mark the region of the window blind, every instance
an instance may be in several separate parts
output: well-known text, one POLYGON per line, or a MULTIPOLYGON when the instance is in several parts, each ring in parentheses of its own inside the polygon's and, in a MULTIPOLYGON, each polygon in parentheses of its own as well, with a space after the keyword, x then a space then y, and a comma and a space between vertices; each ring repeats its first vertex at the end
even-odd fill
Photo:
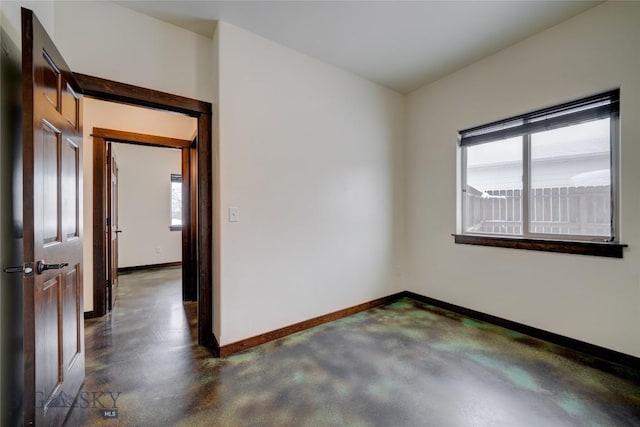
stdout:
POLYGON ((527 134, 550 130, 589 121, 618 116, 619 112, 619 90, 612 91, 545 109, 476 127, 464 130, 459 132, 459 146, 470 146, 514 137, 527 134))

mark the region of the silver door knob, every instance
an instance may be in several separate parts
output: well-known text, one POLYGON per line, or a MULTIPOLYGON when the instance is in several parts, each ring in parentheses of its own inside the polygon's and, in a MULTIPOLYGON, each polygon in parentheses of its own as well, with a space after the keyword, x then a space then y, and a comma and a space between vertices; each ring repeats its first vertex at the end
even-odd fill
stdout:
POLYGON ((69 265, 69 263, 65 262, 60 263, 56 264, 46 264, 45 261, 39 261, 37 265, 37 270, 38 274, 42 274, 44 271, 49 270, 56 270, 61 269, 69 265))

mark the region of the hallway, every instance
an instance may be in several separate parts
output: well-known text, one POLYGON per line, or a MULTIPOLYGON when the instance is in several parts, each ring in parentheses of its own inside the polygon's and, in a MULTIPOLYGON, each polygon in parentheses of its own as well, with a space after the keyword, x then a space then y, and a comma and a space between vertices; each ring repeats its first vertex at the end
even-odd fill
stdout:
POLYGON ((194 390, 194 378, 198 378, 206 371, 211 372, 204 362, 212 360, 212 354, 206 349, 195 345, 196 302, 182 304, 181 295, 181 267, 159 270, 148 270, 121 275, 116 308, 104 318, 85 320, 86 360, 86 376, 84 386, 66 425, 116 425, 115 419, 103 418, 102 409, 107 411, 117 406, 119 425, 168 425, 176 423, 190 410, 188 397, 194 390), (187 316, 192 321, 191 328, 187 316))
POLYGON ((190 326, 187 317, 195 319, 195 303, 181 303, 180 268, 134 272, 122 276, 115 310, 104 318, 86 321, 86 354, 87 364, 85 384, 65 425, 72 426, 425 426, 640 426, 640 373, 533 338, 408 299, 353 315, 255 348, 224 359, 214 359, 210 351, 195 345, 194 324, 190 326))

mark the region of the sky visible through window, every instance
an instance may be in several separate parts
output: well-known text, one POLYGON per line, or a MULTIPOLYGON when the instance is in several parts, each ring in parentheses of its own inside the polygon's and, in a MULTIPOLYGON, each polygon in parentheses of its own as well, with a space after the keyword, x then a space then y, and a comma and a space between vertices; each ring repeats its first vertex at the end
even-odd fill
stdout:
MULTIPOLYGON (((549 187, 595 185, 610 185, 610 119, 607 118, 537 133, 531 134, 532 187, 549 187)), ((522 136, 498 141, 467 147, 467 184, 481 191, 522 188, 522 136)))
POLYGON ((172 175, 171 186, 171 226, 182 226, 182 184, 180 175, 172 175))

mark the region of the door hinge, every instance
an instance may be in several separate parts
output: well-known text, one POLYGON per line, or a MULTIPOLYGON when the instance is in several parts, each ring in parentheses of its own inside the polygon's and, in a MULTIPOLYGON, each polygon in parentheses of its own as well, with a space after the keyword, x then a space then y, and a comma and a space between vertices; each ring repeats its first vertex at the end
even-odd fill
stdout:
POLYGON ((29 277, 33 276, 34 272, 33 263, 25 263, 24 265, 4 268, 3 272, 11 274, 16 273, 23 273, 25 277, 29 277))
POLYGON ((111 225, 111 221, 110 218, 106 218, 106 226, 110 226, 111 225))

